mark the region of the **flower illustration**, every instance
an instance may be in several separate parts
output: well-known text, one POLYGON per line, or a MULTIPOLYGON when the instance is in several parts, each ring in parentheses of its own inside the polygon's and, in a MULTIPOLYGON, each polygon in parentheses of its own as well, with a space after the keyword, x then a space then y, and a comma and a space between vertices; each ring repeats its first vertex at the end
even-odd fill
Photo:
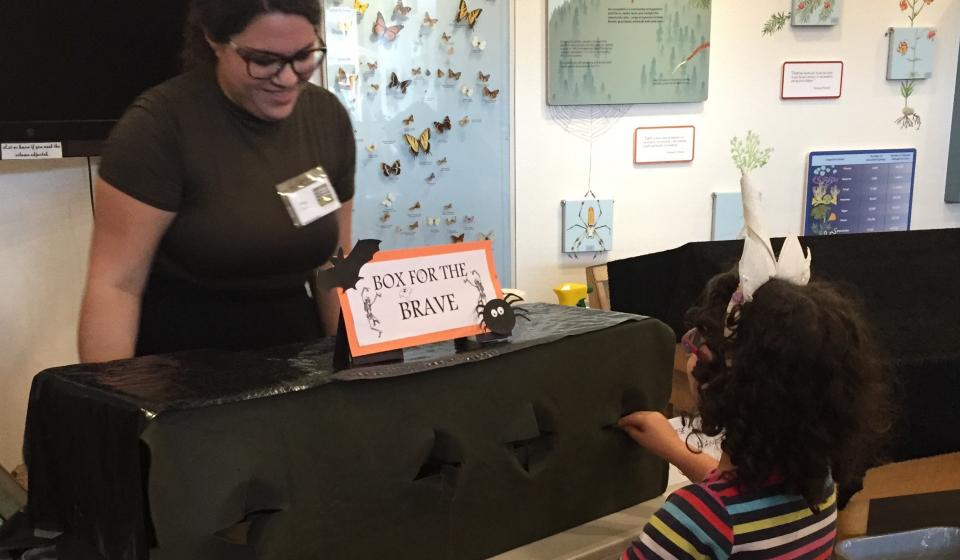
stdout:
POLYGON ((830 1, 829 0, 824 3, 824 10, 830 9, 832 5, 830 1))
POLYGON ((936 35, 936 31, 934 30, 930 30, 927 35, 928 40, 933 40, 936 35))
POLYGON ((801 2, 798 6, 798 9, 801 10, 805 9, 806 5, 805 2, 801 2))
POLYGON ((909 7, 907 0, 900 0, 899 6, 900 6, 901 11, 906 11, 909 7))
POLYGON ((909 46, 907 42, 903 41, 901 41, 898 46, 897 51, 902 55, 906 55, 909 49, 909 46))
POLYGON ((931 5, 933 2, 933 0, 923 0, 926 5, 931 5))

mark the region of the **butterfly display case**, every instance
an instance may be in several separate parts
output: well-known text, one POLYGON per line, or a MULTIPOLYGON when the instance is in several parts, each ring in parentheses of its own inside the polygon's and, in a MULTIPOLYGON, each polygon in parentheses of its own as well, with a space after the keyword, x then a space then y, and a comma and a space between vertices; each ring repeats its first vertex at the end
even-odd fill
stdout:
POLYGON ((511 241, 509 62, 509 1, 497 0, 324 0, 324 31, 328 52, 325 71, 327 88, 337 95, 351 115, 357 143, 356 193, 353 218, 353 239, 380 238, 384 250, 491 239, 500 281, 512 284, 511 241))

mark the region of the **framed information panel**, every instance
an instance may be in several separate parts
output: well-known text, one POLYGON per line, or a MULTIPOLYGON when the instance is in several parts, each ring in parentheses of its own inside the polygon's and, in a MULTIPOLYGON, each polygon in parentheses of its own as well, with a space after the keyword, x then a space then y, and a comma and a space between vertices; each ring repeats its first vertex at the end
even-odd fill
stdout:
POLYGON ((807 176, 805 214, 805 235, 822 235, 910 230, 910 225, 916 156, 916 149, 897 149, 893 150, 871 150, 812 152, 809 156, 807 176))

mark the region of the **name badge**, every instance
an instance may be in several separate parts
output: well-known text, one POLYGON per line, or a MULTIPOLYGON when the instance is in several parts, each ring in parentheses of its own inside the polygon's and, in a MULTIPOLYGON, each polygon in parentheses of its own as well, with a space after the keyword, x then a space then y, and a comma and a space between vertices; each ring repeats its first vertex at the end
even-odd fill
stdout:
POLYGON ((326 172, 320 165, 316 167, 277 185, 276 190, 284 203, 295 227, 301 227, 306 226, 335 211, 341 207, 341 203, 330 181, 326 172))

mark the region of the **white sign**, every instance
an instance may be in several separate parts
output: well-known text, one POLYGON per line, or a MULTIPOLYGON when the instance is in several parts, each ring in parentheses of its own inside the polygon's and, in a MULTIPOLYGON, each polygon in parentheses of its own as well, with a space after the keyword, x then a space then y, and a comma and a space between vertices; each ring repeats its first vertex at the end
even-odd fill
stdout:
POLYGON ((483 333, 480 310, 490 299, 503 298, 493 265, 491 241, 477 242, 379 252, 359 270, 360 279, 355 288, 345 291, 338 289, 352 355, 358 356, 483 333))
POLYGON ((5 160, 25 160, 48 159, 59 159, 63 157, 62 152, 62 142, 32 143, 15 143, 0 143, 0 159, 5 160))
POLYGON ((824 98, 835 99, 840 97, 842 92, 843 70, 843 61, 827 61, 825 62, 785 62, 783 66, 781 99, 813 99, 824 98))
POLYGON ((691 126, 673 126, 669 127, 643 127, 635 129, 634 146, 634 163, 639 164, 670 163, 690 162, 694 160, 695 152, 695 128, 691 126))

